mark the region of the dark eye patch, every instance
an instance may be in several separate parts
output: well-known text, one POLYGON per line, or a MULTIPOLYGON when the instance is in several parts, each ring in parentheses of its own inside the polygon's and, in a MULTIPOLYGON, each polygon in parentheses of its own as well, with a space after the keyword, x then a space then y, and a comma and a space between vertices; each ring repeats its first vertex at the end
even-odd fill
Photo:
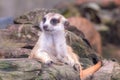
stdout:
POLYGON ((42 20, 44 24, 46 20, 46 19, 45 16, 42 20))
POLYGON ((55 25, 60 22, 59 19, 54 18, 52 19, 51 19, 50 23, 53 25, 55 25))

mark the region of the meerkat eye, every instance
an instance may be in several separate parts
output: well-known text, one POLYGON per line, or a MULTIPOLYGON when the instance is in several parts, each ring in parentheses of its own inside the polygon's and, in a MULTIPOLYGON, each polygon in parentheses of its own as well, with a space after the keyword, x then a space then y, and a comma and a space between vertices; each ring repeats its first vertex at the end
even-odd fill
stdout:
POLYGON ((46 20, 46 19, 45 16, 42 20, 44 24, 46 20))
POLYGON ((55 25, 60 22, 59 19, 58 19, 52 18, 54 19, 51 19, 50 23, 53 25, 55 25))

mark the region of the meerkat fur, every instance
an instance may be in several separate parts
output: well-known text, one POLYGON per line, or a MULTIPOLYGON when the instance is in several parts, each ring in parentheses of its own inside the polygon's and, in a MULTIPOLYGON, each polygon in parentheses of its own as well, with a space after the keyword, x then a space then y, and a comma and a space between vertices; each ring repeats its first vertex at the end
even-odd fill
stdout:
POLYGON ((61 14, 55 13, 51 12, 53 13, 49 13, 45 15, 40 23, 40 27, 42 31, 41 35, 38 40, 29 57, 29 58, 33 58, 46 64, 50 64, 59 62, 67 64, 73 67, 74 66, 77 64, 78 66, 79 64, 80 76, 81 80, 82 80, 94 73, 101 67, 102 63, 101 61, 97 61, 99 62, 93 66, 92 66, 89 68, 84 70, 83 71, 81 66, 80 64, 78 55, 73 52, 72 48, 68 45, 67 45, 65 37, 65 27, 67 27, 68 23, 69 23, 67 19, 63 16, 61 14))

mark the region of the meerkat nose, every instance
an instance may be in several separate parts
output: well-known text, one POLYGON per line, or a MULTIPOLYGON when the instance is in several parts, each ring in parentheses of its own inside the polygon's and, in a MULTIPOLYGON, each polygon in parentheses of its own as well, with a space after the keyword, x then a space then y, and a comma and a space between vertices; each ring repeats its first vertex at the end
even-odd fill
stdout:
POLYGON ((44 25, 43 28, 45 30, 49 27, 46 25, 44 25))

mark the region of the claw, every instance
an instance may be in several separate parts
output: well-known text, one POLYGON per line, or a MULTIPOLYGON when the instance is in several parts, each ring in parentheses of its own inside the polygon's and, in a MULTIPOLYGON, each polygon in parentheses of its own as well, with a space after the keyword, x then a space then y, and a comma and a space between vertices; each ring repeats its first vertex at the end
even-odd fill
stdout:
POLYGON ((69 63, 65 62, 66 65, 69 65, 67 64, 69 63))
POLYGON ((75 64, 73 67, 76 71, 80 72, 80 65, 79 64, 75 64))
POLYGON ((46 62, 46 65, 51 66, 53 63, 53 61, 50 61, 46 62))

